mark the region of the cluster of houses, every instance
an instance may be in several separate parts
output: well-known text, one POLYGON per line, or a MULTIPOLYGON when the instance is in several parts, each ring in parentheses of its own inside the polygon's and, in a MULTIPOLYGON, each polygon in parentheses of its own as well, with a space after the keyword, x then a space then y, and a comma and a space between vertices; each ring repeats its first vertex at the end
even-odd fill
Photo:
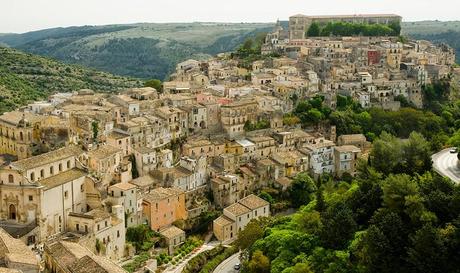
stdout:
POLYGON ((455 57, 451 47, 437 46, 425 41, 402 42, 393 37, 352 37, 290 38, 279 22, 262 47, 262 54, 276 54, 280 56, 253 62, 251 68, 243 68, 226 53, 206 61, 188 60, 178 64, 175 71, 160 91, 150 87, 123 90, 116 94, 98 93, 87 89, 51 95, 47 101, 37 102, 0 116, 0 238, 6 250, 0 256, 6 267, 31 272, 39 272, 39 261, 29 247, 37 248, 42 264, 51 272, 82 272, 88 264, 107 272, 124 272, 116 263, 133 254, 125 239, 126 229, 144 223, 164 237, 170 254, 185 241, 185 232, 174 225, 177 221, 195 219, 210 209, 222 209, 224 213, 213 222, 213 231, 217 240, 230 243, 251 219, 270 215, 269 203, 254 194, 267 187, 286 192, 297 173, 306 172, 315 177, 327 173, 338 177, 355 174, 358 160, 366 157, 371 147, 364 135, 336 135, 335 126, 301 128, 299 124, 284 124, 283 116, 294 108, 297 100, 323 95, 331 108, 335 108, 337 94, 352 97, 364 107, 380 107, 391 110, 399 108, 398 96, 402 96, 420 108, 423 102, 422 85, 450 76, 455 57), (249 125, 263 123, 263 128, 254 129, 249 125))

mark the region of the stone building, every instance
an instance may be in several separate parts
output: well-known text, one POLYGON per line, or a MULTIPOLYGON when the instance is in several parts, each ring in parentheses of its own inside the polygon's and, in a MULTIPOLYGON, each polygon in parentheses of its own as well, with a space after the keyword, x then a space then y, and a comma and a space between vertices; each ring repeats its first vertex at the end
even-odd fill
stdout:
POLYGON ((266 217, 270 215, 270 206, 268 202, 252 194, 223 209, 223 215, 213 221, 213 232, 217 239, 222 242, 229 242, 236 239, 237 233, 245 228, 250 221, 259 217, 266 217))
POLYGON ((14 162, 4 169, 0 169, 1 191, 0 216, 2 221, 12 222, 19 227, 14 230, 23 234, 16 234, 22 236, 27 235, 27 243, 40 242, 50 236, 64 232, 70 212, 85 212, 87 208, 85 186, 86 173, 80 169, 79 158, 83 152, 78 147, 70 146, 47 153, 14 162))
POLYGON ((45 249, 43 257, 46 270, 57 273, 84 273, 91 269, 91 272, 98 273, 108 272, 113 273, 126 273, 126 271, 111 261, 104 257, 98 256, 94 254, 86 248, 77 243, 65 241, 60 241, 54 242, 45 245, 45 249))
POLYGON ((390 14, 374 14, 342 15, 309 16, 305 15, 298 14, 300 15, 294 15, 289 18, 289 35, 291 40, 302 39, 306 39, 306 33, 310 27, 312 23, 317 23, 321 25, 325 25, 330 22, 342 22, 355 23, 378 24, 384 24, 388 25, 393 22, 402 22, 402 17, 398 15, 390 14))
POLYGON ((157 231, 170 226, 174 221, 182 219, 183 220, 187 218, 185 204, 185 196, 184 191, 176 188, 164 188, 160 187, 153 190, 143 196, 143 213, 146 220, 151 229, 157 231))

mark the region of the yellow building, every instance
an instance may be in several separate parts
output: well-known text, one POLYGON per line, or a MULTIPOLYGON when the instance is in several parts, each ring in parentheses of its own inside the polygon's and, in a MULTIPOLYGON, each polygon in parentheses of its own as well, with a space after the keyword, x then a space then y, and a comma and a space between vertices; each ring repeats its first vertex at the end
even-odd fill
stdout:
POLYGON ((26 113, 15 111, 11 112, 7 112, 0 116, 0 154, 10 154, 18 157, 18 159, 23 159, 32 156, 33 150, 33 145, 39 142, 39 132, 40 124, 43 119, 44 118, 30 113, 26 113))

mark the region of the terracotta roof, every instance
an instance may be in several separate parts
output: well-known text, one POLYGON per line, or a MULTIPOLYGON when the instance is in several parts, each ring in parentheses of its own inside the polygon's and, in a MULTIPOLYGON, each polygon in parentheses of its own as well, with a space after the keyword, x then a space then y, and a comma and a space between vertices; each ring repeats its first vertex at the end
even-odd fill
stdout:
POLYGON ((283 186, 288 187, 292 184, 292 179, 290 179, 286 177, 281 177, 274 181, 277 183, 283 186))
POLYGON ((251 212, 251 210, 247 207, 239 203, 235 203, 229 206, 224 209, 225 210, 232 214, 236 216, 245 214, 251 212))
POLYGON ((60 241, 50 245, 47 248, 48 253, 60 267, 66 270, 65 272, 74 273, 113 273, 123 273, 127 272, 106 258, 94 255, 94 254, 84 247, 76 243, 64 241, 60 241))
POLYGON ((340 152, 360 152, 361 150, 361 149, 353 145, 344 145, 340 146, 335 146, 334 149, 340 152))
POLYGON ((85 172, 79 169, 75 168, 64 172, 62 172, 58 174, 38 181, 39 183, 49 189, 53 188, 55 187, 80 178, 85 176, 86 174, 85 172))
POLYGON ((110 138, 119 139, 121 139, 126 138, 131 136, 129 134, 116 131, 112 131, 109 135, 110 138))
POLYGON ((183 193, 184 192, 180 189, 176 188, 166 188, 161 187, 154 189, 148 193, 143 197, 143 199, 149 202, 157 202, 170 197, 175 196, 176 196, 183 193))
POLYGON ((4 229, 0 228, 0 258, 9 260, 12 263, 16 263, 25 264, 38 267, 39 265, 38 261, 35 255, 21 240, 13 238, 10 234, 7 233, 4 229))
POLYGON ((26 112, 12 111, 11 112, 7 112, 1 115, 0 116, 0 121, 11 124, 12 125, 17 126, 22 119, 24 118, 31 123, 39 122, 40 121, 44 119, 44 116, 42 116, 26 112))
POLYGON ((130 183, 135 185, 139 187, 143 187, 152 185, 153 183, 154 185, 154 179, 149 175, 145 175, 140 177, 139 177, 131 181, 130 182, 130 183))
POLYGON ((7 268, 0 267, 0 273, 21 273, 23 272, 15 269, 7 268))
POLYGON ((122 150, 110 145, 105 145, 101 146, 97 149, 89 152, 88 155, 90 158, 103 159, 104 159, 117 153, 122 151, 122 150))
POLYGON ((167 228, 166 228, 161 231, 160 232, 161 235, 169 239, 182 235, 185 235, 185 232, 182 230, 174 226, 172 226, 167 228))
POLYGON ((85 215, 90 216, 96 221, 98 221, 109 218, 111 216, 110 213, 100 209, 94 209, 90 211, 85 213, 85 215))
POLYGON ((223 226, 229 225, 234 223, 234 221, 227 217, 228 216, 222 215, 221 216, 214 220, 214 224, 217 224, 223 226))
POLYGON ((11 163, 11 167, 21 170, 26 170, 31 169, 45 165, 51 163, 69 158, 78 156, 84 152, 77 146, 69 146, 67 147, 61 148, 50 152, 24 159, 11 163))
POLYGON ((244 198, 237 202, 252 210, 269 205, 269 202, 253 194, 250 195, 244 198))
POLYGON ((103 257, 101 257, 91 254, 89 254, 74 262, 69 268, 72 273, 124 273, 128 271, 126 271, 109 260, 103 257))
POLYGON ((111 186, 109 187, 111 188, 113 187, 118 188, 125 191, 126 190, 128 190, 136 188, 136 185, 129 183, 125 182, 123 183, 118 183, 111 186))

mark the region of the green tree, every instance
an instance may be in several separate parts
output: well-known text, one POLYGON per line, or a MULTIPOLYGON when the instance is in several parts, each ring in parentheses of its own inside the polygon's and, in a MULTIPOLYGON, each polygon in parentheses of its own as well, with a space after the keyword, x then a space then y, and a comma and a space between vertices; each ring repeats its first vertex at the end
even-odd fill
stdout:
POLYGON ((156 92, 162 93, 163 91, 163 85, 161 81, 161 80, 156 79, 153 79, 146 81, 144 84, 145 87, 151 87, 156 89, 158 91, 156 92))
POLYGON ((270 260, 264 255, 262 251, 258 250, 256 250, 253 254, 251 259, 248 264, 248 266, 249 272, 254 273, 270 273, 270 260))
POLYGON ((373 144, 373 148, 370 155, 371 164, 378 171, 387 173, 395 171, 396 166, 400 164, 402 159, 402 149, 400 141, 394 136, 383 131, 380 136, 373 144))
POLYGON ((353 217, 353 213, 349 207, 344 203, 340 202, 330 207, 326 211, 322 216, 322 221, 325 228, 322 230, 321 237, 323 244, 329 248, 336 249, 342 249, 347 245, 348 241, 352 239, 354 234, 357 229, 357 225, 353 217))
POLYGON ((406 202, 406 198, 418 194, 418 186, 416 182, 408 175, 404 174, 399 174, 397 175, 391 175, 387 177, 383 183, 383 200, 385 205, 389 208, 395 211, 400 212, 404 210, 406 202))
POLYGON ((320 36, 320 27, 318 23, 314 22, 310 25, 310 26, 308 30, 307 31, 307 37, 316 37, 320 36))
POLYGON ((441 235, 437 229, 429 224, 419 229, 411 239, 411 246, 408 250, 408 263, 414 268, 414 272, 450 272, 446 266, 449 262, 446 258, 449 256, 446 254, 447 249, 441 235))
POLYGON ((301 211, 293 217, 293 220, 301 231, 302 231, 309 234, 314 234, 319 235, 323 228, 323 224, 321 220, 321 216, 319 212, 315 211, 301 211))
POLYGON ((406 173, 410 174, 417 173, 422 173, 431 169, 431 156, 430 143, 424 138, 422 134, 416 132, 412 132, 409 137, 407 141, 403 145, 404 168, 406 173))
POLYGON ((308 174, 304 173, 299 173, 294 179, 289 189, 289 192, 293 206, 298 207, 308 204, 312 198, 312 194, 315 192, 316 188, 315 184, 312 178, 308 174))
POLYGON ((253 245, 255 241, 263 237, 264 230, 271 222, 269 218, 263 217, 259 217, 259 218, 251 220, 246 226, 245 228, 238 232, 237 236, 236 245, 241 249, 246 249, 253 245))
POLYGON ((99 128, 99 122, 97 120, 93 120, 91 124, 92 131, 93 135, 93 142, 97 142, 98 138, 99 128))

